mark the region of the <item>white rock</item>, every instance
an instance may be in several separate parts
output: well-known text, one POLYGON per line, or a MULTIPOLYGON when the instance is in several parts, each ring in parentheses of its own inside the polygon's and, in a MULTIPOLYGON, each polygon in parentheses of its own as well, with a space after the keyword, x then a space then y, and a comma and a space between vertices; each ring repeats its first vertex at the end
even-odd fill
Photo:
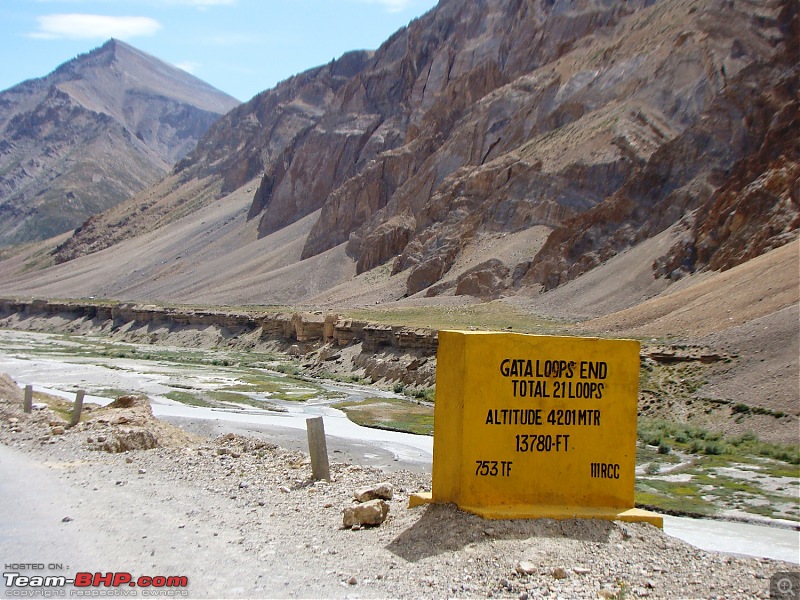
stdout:
POLYGON ((343 526, 350 529, 354 526, 377 526, 384 522, 389 512, 389 506, 383 499, 375 499, 343 509, 343 526))
POLYGON ((365 502, 377 499, 391 500, 393 496, 393 487, 391 483, 383 482, 374 485, 361 487, 354 492, 354 498, 359 502, 365 502))
POLYGON ((535 564, 529 561, 521 561, 516 565, 515 569, 517 573, 527 575, 533 574, 538 570, 535 564))

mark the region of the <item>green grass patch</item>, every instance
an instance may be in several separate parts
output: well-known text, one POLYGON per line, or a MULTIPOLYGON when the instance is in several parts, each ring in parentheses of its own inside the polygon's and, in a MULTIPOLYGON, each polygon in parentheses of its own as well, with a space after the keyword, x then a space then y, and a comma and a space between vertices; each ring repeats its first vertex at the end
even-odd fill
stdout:
POLYGON ((431 387, 412 390, 405 389, 404 392, 406 395, 425 402, 432 403, 435 401, 435 386, 431 387))
POLYGON ((258 409, 282 412, 286 412, 285 410, 267 401, 257 399, 241 393, 220 390, 216 391, 208 392, 206 397, 218 404, 233 404, 250 406, 258 409))
POLYGON ((389 398, 368 398, 360 401, 350 402, 341 402, 333 405, 334 407, 344 411, 350 420, 362 426, 426 435, 433 435, 433 411, 431 407, 417 404, 406 400, 389 398))
POLYGON ((684 493, 679 494, 670 489, 662 490, 655 490, 650 487, 648 481, 646 485, 637 482, 634 497, 636 506, 649 508, 670 514, 711 516, 717 512, 717 507, 696 495, 684 493))
POLYGON ((239 378, 242 383, 235 385, 229 386, 225 389, 232 391, 272 394, 280 392, 287 388, 287 383, 285 379, 274 379, 262 376, 245 375, 239 378))
POLYGON ((297 392, 289 390, 274 393, 271 397, 279 400, 299 402, 302 402, 319 397, 318 392, 297 392))
MULTIPOLYGON (((74 401, 42 392, 34 390, 32 399, 34 403, 43 403, 67 423, 71 422, 74 405, 74 401)), ((88 411, 82 411, 81 420, 84 420, 88 411)), ((95 409, 98 405, 90 405, 95 409)))
POLYGON ((800 465, 800 445, 775 444, 761 441, 754 433, 748 433, 734 437, 725 438, 720 432, 716 432, 692 425, 677 423, 661 419, 648 419, 640 417, 637 432, 639 439, 650 445, 666 444, 673 448, 677 448, 696 454, 703 454, 712 456, 723 455, 732 460, 739 460, 753 456, 758 456, 775 459, 793 465, 800 465))
MULTIPOLYGON (((68 402, 65 400, 52 397, 45 402, 49 408, 66 422, 70 423, 72 419, 72 414, 74 406, 73 403, 68 402)), ((36 399, 37 403, 43 401, 42 399, 36 399)), ((82 418, 85 415, 81 414, 82 418)))
POLYGON ((212 391, 207 393, 207 396, 214 401, 225 403, 244 404, 252 404, 253 400, 249 396, 240 393, 222 390, 217 391, 212 391))
POLYGON ((168 392, 165 396, 167 398, 190 406, 207 407, 214 406, 199 395, 184 391, 180 391, 179 390, 168 392))
POLYGON ((116 399, 120 397, 133 394, 133 392, 116 388, 106 388, 102 389, 96 390, 92 393, 94 395, 106 398, 116 399))
POLYGON ((792 464, 788 465, 784 465, 777 462, 769 461, 763 463, 759 463, 761 467, 760 473, 774 477, 781 477, 800 478, 800 467, 795 466, 792 464))
POLYGON ((663 419, 639 419, 639 437, 641 441, 637 448, 637 465, 645 465, 645 475, 638 477, 636 485, 636 502, 654 509, 679 514, 713 514, 713 509, 735 509, 775 518, 786 518, 798 520, 798 515, 785 506, 797 506, 798 479, 800 475, 800 468, 794 464, 794 455, 798 448, 761 442, 752 432, 731 438, 696 426, 671 422, 663 419), (689 481, 672 481, 660 474, 662 465, 681 461, 688 463, 668 473, 692 477, 689 481), (775 477, 793 478, 796 483, 787 483, 784 490, 774 491, 775 483, 769 484, 768 480, 775 477), (745 476, 737 477, 736 472, 724 471, 724 467, 740 470, 745 476), (665 446, 671 447, 668 455, 660 452, 665 446), (754 474, 747 476, 747 470, 754 474))
POLYGON ((636 451, 636 460, 637 464, 642 464, 652 462, 664 463, 669 464, 674 464, 680 462, 680 458, 672 452, 668 453, 663 453, 659 452, 660 446, 637 444, 636 451))
POLYGON ((696 486, 656 479, 637 480, 635 487, 635 504, 647 506, 669 513, 693 515, 710 515, 718 512, 718 506, 704 499, 696 486))
POLYGON ((320 386, 308 381, 277 375, 271 375, 259 372, 246 374, 239 377, 243 384, 231 386, 225 389, 233 391, 268 394, 270 398, 282 400, 300 402, 325 395, 325 390, 320 386))
POLYGON ((297 377, 301 376, 303 373, 302 369, 296 365, 287 363, 283 363, 285 364, 280 364, 273 367, 273 370, 290 376, 297 377))

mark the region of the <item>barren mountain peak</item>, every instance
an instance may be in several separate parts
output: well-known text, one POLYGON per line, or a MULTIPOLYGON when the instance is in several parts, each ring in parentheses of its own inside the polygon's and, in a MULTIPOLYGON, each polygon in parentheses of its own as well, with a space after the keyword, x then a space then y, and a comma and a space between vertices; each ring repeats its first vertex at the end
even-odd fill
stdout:
POLYGON ((174 163, 193 149, 198 139, 221 115, 237 105, 237 101, 187 73, 114 38, 101 46, 64 63, 47 76, 24 82, 0 94, 0 246, 46 238, 77 227, 89 217, 127 199, 162 177, 174 163))

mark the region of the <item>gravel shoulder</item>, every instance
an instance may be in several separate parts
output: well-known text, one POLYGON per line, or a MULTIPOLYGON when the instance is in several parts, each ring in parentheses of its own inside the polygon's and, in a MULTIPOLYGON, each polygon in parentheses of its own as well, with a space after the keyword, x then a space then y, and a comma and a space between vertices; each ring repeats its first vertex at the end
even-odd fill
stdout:
POLYGON ((134 575, 188 576, 190 598, 471 597, 540 598, 644 597, 657 598, 768 598, 769 578, 776 572, 797 570, 794 565, 766 559, 743 558, 700 551, 648 525, 574 520, 487 521, 448 505, 407 508, 408 494, 430 488, 430 475, 405 471, 385 472, 376 468, 333 461, 331 482, 313 482, 307 454, 252 437, 230 434, 211 439, 192 436, 161 422, 154 429, 159 447, 116 453, 96 450, 100 437, 113 437, 138 426, 149 429, 153 422, 104 417, 54 435, 50 424, 60 419, 48 409, 24 416, 18 393, 0 394, 0 491, 4 507, 14 498, 15 509, 2 518, 3 559, 7 562, 59 562, 72 572, 128 571, 134 575), (383 481, 392 483, 394 491, 388 518, 379 528, 342 529, 342 510, 353 503, 354 489, 383 481))

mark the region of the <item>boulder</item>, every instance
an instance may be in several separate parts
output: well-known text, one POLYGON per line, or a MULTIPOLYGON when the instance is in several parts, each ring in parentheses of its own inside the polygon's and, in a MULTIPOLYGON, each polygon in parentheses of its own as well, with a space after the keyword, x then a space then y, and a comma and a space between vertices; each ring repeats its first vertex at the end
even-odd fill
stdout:
POLYGON ((560 566, 554 568, 552 572, 552 577, 555 579, 567 579, 568 575, 565 568, 560 566))
POLYGON ((537 565, 530 561, 521 561, 517 563, 515 568, 516 572, 522 575, 530 575, 536 573, 538 570, 537 565))
POLYGON ((503 291, 508 287, 507 279, 510 272, 509 268, 501 261, 497 259, 490 259, 465 272, 458 278, 455 292, 457 296, 467 295, 486 300, 495 299, 501 296, 503 291))
POLYGON ((343 526, 346 528, 370 526, 378 526, 384 522, 389 512, 389 506, 383 499, 376 499, 345 508, 343 512, 343 526))
POLYGON ((444 274, 451 268, 459 251, 455 246, 450 246, 447 252, 443 250, 441 255, 437 255, 428 260, 415 265, 411 270, 406 282, 407 294, 410 296, 429 287, 439 281, 444 274))
POLYGON ((139 405, 149 405, 149 399, 145 396, 129 395, 125 395, 119 397, 109 404, 108 403, 107 408, 130 408, 139 405))
POLYGON ((404 250, 414 233, 414 229, 416 224, 413 218, 406 215, 396 216, 381 224, 371 232, 363 239, 359 248, 357 267, 357 273, 365 272, 387 261, 391 258, 398 255, 404 250))
POLYGON ((144 428, 133 428, 130 429, 118 431, 103 441, 98 436, 98 445, 94 448, 111 453, 121 453, 133 450, 145 450, 159 447, 158 439, 154 433, 144 428))
POLYGON ((365 502, 377 499, 391 500, 393 496, 393 487, 391 483, 383 482, 374 485, 358 488, 354 493, 354 498, 359 502, 365 502))

